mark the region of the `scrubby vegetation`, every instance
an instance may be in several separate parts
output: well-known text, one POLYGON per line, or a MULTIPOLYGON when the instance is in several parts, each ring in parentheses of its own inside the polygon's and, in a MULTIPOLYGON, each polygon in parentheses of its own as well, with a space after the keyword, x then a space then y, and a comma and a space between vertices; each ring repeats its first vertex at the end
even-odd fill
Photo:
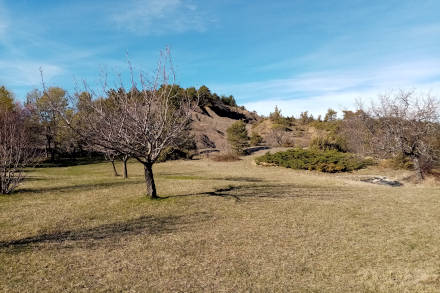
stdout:
POLYGON ((273 154, 269 152, 264 155, 257 158, 256 160, 257 164, 266 164, 280 166, 295 169, 314 170, 331 173, 351 171, 361 169, 372 164, 372 161, 360 158, 352 154, 342 153, 335 150, 327 150, 323 151, 314 149, 305 149, 295 148, 282 152, 278 152, 273 154))
POLYGON ((397 170, 412 170, 414 169, 414 165, 411 159, 411 158, 403 156, 404 155, 398 155, 394 157, 389 159, 385 159, 380 162, 380 165, 383 167, 389 168, 397 170))
POLYGON ((323 136, 319 136, 313 139, 310 144, 310 147, 316 149, 325 151, 328 150, 335 150, 339 152, 347 152, 348 148, 347 147, 346 142, 341 136, 328 134, 328 135, 323 136))

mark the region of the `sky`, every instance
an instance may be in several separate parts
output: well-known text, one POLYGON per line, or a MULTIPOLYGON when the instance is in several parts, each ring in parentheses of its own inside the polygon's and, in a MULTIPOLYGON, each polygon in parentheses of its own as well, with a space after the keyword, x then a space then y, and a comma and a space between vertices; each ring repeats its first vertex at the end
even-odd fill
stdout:
POLYGON ((233 95, 239 104, 266 116, 277 104, 284 115, 296 115, 306 110, 316 115, 324 113, 330 107, 336 110, 353 109, 357 100, 375 99, 378 95, 404 89, 440 95, 440 0, 411 1, 399 0, 291 0, 287 1, 237 0, 200 1, 194 0, 98 0, 92 1, 0 0, 0 85, 5 85, 20 100, 24 100, 27 92, 35 88, 41 88, 40 67, 47 85, 63 87, 72 93, 78 81, 85 80, 91 84, 98 84, 103 72, 114 76, 128 73, 127 56, 138 71, 152 72, 162 49, 168 46, 172 52, 178 84, 185 87, 205 85, 218 94, 233 95))

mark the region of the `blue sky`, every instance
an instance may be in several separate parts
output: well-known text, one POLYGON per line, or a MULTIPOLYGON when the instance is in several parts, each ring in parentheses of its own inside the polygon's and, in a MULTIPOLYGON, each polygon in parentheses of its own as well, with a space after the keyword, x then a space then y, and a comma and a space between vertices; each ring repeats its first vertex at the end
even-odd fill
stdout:
POLYGON ((234 95, 239 103, 262 114, 268 114, 277 104, 285 114, 296 114, 305 110, 320 114, 330 106, 338 110, 353 107, 355 100, 374 98, 379 94, 399 89, 415 89, 436 94, 440 92, 440 0, 410 1, 312 0, 270 1, 221 0, 217 1, 163 0, 90 1, 0 0, 0 84, 4 84, 21 100, 31 89, 41 87, 38 67, 42 67, 48 84, 60 86, 72 91, 76 80, 86 80, 92 84, 98 81, 102 71, 111 73, 126 72, 126 51, 137 70, 152 71, 161 50, 168 45, 172 50, 178 82, 184 86, 200 86, 204 84, 220 94, 234 95))

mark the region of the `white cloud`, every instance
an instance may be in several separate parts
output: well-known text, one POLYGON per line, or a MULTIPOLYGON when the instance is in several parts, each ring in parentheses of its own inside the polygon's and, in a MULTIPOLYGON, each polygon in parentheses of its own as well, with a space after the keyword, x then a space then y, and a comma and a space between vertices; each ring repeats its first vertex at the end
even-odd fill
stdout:
POLYGON ((245 107, 258 113, 268 115, 277 104, 286 115, 297 115, 301 112, 307 110, 316 115, 325 113, 329 107, 339 110, 354 108, 356 99, 368 100, 377 98, 379 94, 393 90, 402 89, 414 89, 431 92, 436 95, 440 95, 440 58, 422 61, 388 65, 372 69, 337 71, 315 72, 304 74, 291 78, 239 84, 211 86, 215 91, 231 93, 241 100, 245 107))
POLYGON ((202 16, 199 11, 197 6, 189 2, 182 0, 132 0, 121 6, 111 15, 111 20, 122 30, 127 30, 141 35, 156 34, 162 34, 171 32, 178 33, 188 31, 205 31, 205 23, 202 16))
POLYGON ((43 71, 44 77, 46 81, 50 81, 54 77, 63 73, 63 69, 56 65, 51 64, 39 63, 32 61, 9 60, 9 61, 0 60, 0 67, 3 69, 0 72, 0 84, 6 84, 9 86, 40 86, 41 84, 40 67, 43 71))

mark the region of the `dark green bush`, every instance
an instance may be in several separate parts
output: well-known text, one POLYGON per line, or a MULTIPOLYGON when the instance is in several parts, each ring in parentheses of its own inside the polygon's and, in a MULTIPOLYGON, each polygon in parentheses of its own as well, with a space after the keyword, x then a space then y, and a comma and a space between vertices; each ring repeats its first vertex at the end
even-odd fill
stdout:
POLYGON ((234 97, 231 95, 228 97, 224 96, 220 96, 222 97, 220 98, 222 102, 226 105, 232 106, 233 107, 237 107, 237 104, 234 97))
POLYGON ((344 153, 333 150, 324 151, 315 149, 305 149, 295 148, 283 152, 279 152, 272 154, 269 152, 264 155, 257 158, 255 163, 259 164, 266 163, 272 165, 280 166, 288 168, 296 169, 315 170, 323 172, 328 172, 330 173, 351 171, 360 169, 372 164, 373 162, 369 160, 362 159, 352 154, 344 153))

